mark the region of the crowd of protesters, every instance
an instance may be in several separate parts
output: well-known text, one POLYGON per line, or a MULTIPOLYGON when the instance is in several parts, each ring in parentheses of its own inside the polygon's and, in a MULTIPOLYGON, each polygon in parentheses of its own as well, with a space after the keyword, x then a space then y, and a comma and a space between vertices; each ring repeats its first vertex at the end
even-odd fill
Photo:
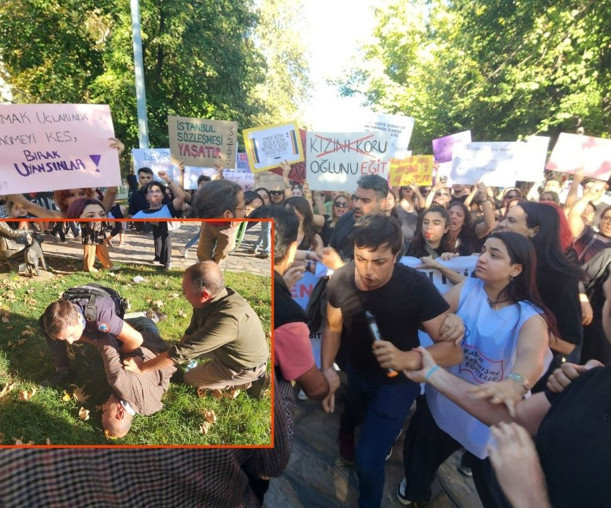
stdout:
MULTIPOLYGON (((148 168, 139 169, 127 207, 116 208, 114 188, 101 194, 92 189, 54 192, 55 208, 35 203, 36 196, 8 196, 5 213, 12 231, 32 227, 19 219, 36 216, 47 220, 97 218, 121 217, 135 219, 131 227, 154 234, 156 260, 164 270, 171 270, 172 242, 168 223, 154 220, 187 217, 203 219, 200 232, 178 251, 182 256, 197 242, 197 260, 221 263, 237 245, 247 225, 239 218, 272 219, 276 229, 263 219, 257 242, 243 249, 265 260, 273 253, 276 333, 275 378, 276 446, 273 450, 210 452, 203 468, 222 463, 220 483, 234 485, 243 505, 256 506, 263 501, 269 477, 280 475, 287 462, 293 436, 294 393, 289 381, 297 381, 307 397, 322 400, 323 411, 335 411, 335 393, 341 384, 335 369, 345 372, 346 392, 338 437, 338 456, 344 465, 355 465, 359 483, 359 504, 364 507, 380 506, 385 481, 384 460, 403 428, 414 399, 417 409, 407 428, 403 452, 405 478, 396 488, 401 504, 429 501, 433 478, 440 464, 457 449, 466 449, 460 471, 472 475, 483 506, 603 506, 609 498, 611 443, 609 427, 600 428, 609 415, 608 368, 597 368, 611 363, 607 294, 611 269, 611 209, 607 183, 585 178, 579 170, 567 180, 551 174, 542 183, 517 182, 513 188, 492 188, 480 183, 450 186, 440 177, 427 187, 407 185, 392 190, 379 175, 361 176, 352 192, 311 191, 307 182, 291 182, 284 163, 284 186, 245 192, 236 184, 222 178, 222 168, 211 182, 202 177, 198 190, 190 195, 163 173, 159 183, 148 168), (322 280, 322 348, 317 363, 309 343, 308 313, 292 301, 290 289, 307 271, 322 280), (570 440, 554 447, 554 431, 570 440), (445 282, 437 285, 428 272, 441 273, 445 282), (525 476, 517 457, 534 472, 525 476), (570 424, 584 425, 569 435, 570 424), (593 389, 594 378, 604 384, 593 389), (529 435, 534 436, 539 460, 529 435), (572 476, 575 466, 584 470, 572 476)), ((114 269, 106 248, 108 227, 94 229, 79 222, 84 245, 84 270, 93 271, 96 254, 103 268, 114 269)), ((186 451, 158 451, 173 465, 183 453, 186 465, 195 459, 186 451)), ((218 499, 216 488, 202 481, 200 500, 218 499)), ((158 476, 165 470, 150 450, 149 465, 158 476)), ((41 459, 49 463, 66 459, 61 454, 41 459)), ((113 465, 120 473, 131 458, 113 465)), ((86 489, 87 481, 67 488, 86 489)), ((91 460, 107 460, 91 452, 91 460)), ((41 480, 40 490, 52 488, 41 480)))

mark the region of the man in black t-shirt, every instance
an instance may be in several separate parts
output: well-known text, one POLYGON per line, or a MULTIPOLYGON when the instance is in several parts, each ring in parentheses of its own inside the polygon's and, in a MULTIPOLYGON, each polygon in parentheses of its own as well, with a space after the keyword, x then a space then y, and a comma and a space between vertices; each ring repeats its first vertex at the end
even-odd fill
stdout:
MULTIPOLYGON (((436 343, 429 349, 434 357, 445 365, 452 365, 461 361, 461 350, 453 342, 462 336, 462 322, 454 316, 446 322, 449 306, 427 277, 410 268, 395 263, 403 243, 400 222, 395 218, 373 213, 357 221, 350 237, 354 252, 354 260, 335 272, 328 284, 327 320, 323 331, 322 348, 322 370, 332 367, 344 331, 348 360, 347 365, 348 387, 345 409, 341 419, 339 436, 341 456, 347 463, 354 459, 354 431, 356 425, 362 423, 359 442, 356 448, 356 464, 359 483, 361 506, 380 506, 384 482, 384 460, 399 432, 413 402, 419 391, 419 385, 408 380, 400 371, 420 368, 420 354, 409 350, 419 345, 417 332, 420 325, 436 343), (372 339, 368 326, 372 319, 376 321, 383 340, 375 343, 372 351, 372 339), (367 319, 366 312, 374 317, 367 319)), ((328 413, 334 409, 334 395, 330 394, 322 403, 328 413)))

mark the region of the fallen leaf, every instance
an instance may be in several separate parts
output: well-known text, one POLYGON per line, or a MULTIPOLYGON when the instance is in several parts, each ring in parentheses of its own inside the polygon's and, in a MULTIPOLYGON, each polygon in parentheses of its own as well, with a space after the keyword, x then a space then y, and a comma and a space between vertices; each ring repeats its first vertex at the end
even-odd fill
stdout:
POLYGON ((87 421, 89 418, 89 413, 91 412, 83 407, 82 406, 79 410, 79 418, 85 421, 87 421))
POLYGON ((29 305, 34 306, 37 304, 37 300, 33 298, 26 298, 24 301, 25 303, 29 305))
POLYGON ((167 294, 167 299, 175 299, 180 297, 180 294, 178 293, 172 293, 168 295, 167 294))
POLYGON ((158 319, 160 322, 166 320, 167 318, 167 314, 162 313, 158 313, 158 319))
POLYGON ((26 290, 26 292, 27 294, 31 294, 35 293, 36 290, 34 289, 30 289, 26 290))
POLYGON ((20 339, 17 344, 20 346, 23 345, 26 341, 27 343, 27 339, 20 339))
POLYGON ((35 332, 33 330, 29 329, 26 329, 22 331, 21 334, 22 337, 27 336, 31 336, 35 335, 35 332))
POLYGON ((73 395, 73 396, 79 403, 84 404, 90 397, 90 395, 86 394, 84 390, 84 386, 79 387, 79 386, 72 384, 72 385, 75 389, 73 395))
POLYGON ((179 310, 178 308, 177 315, 180 317, 184 317, 186 315, 186 311, 181 308, 179 310))
POLYGON ((10 322, 9 318, 7 314, 3 314, 1 320, 4 323, 8 323, 10 322))
POLYGON ((200 430, 202 434, 207 434, 212 426, 212 424, 206 421, 200 426, 200 430))
POLYGON ((150 304, 151 308, 155 309, 159 309, 163 307, 164 307, 165 303, 163 301, 159 300, 155 301, 152 301, 150 304))
POLYGON ((70 401, 72 397, 71 396, 67 391, 64 391, 63 393, 62 399, 65 403, 66 402, 70 401))
POLYGON ((0 398, 7 394, 8 393, 14 388, 15 384, 16 383, 7 383, 0 391, 0 398))
POLYGON ((8 341, 7 346, 9 347, 13 347, 14 345, 15 344, 11 341, 8 341))
POLYGON ((30 401, 30 399, 34 396, 36 392, 36 388, 32 388, 31 390, 23 390, 19 392, 19 400, 24 401, 30 401))
POLYGON ((223 392, 217 389, 216 389, 212 391, 211 394, 214 399, 218 401, 222 399, 223 397, 223 392))
POLYGON ((233 389, 226 391, 223 392, 223 396, 226 398, 230 399, 234 399, 239 395, 240 391, 240 389, 233 388, 233 389))
POLYGON ((217 419, 215 412, 213 410, 209 410, 205 409, 204 411, 203 409, 203 414, 207 422, 211 423, 212 424, 216 423, 217 419))
POLYGON ((46 438, 46 443, 47 445, 51 445, 51 442, 49 438, 46 438))
POLYGON ((32 441, 27 442, 29 443, 24 443, 21 439, 15 438, 13 436, 14 444, 17 445, 32 445, 35 443, 32 441))

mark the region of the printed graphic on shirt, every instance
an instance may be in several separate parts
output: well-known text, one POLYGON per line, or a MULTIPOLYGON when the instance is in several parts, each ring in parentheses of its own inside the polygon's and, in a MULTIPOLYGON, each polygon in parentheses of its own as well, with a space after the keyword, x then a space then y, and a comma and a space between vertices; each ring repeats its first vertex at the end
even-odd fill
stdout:
POLYGON ((463 352, 463 362, 459 367, 459 374, 465 379, 472 377, 473 381, 481 384, 492 381, 499 381, 505 378, 504 371, 504 364, 503 360, 496 360, 486 357, 476 346, 470 345, 465 345, 463 352))

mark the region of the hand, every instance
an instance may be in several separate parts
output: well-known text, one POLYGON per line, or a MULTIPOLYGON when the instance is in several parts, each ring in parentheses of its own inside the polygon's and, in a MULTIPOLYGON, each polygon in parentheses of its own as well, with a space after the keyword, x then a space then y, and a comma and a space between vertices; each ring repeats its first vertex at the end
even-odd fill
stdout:
POLYGON ((169 183, 171 180, 170 176, 164 170, 160 170, 159 172, 158 170, 158 176, 165 181, 169 183))
POLYGON ((484 200, 489 199, 487 185, 483 182, 479 181, 476 183, 476 187, 478 192, 478 199, 480 200, 484 200))
POLYGON ((412 351, 420 354, 421 358, 421 368, 418 370, 403 370, 404 375, 409 379, 414 382, 419 383, 423 383, 429 381, 425 379, 426 374, 430 371, 430 369, 436 366, 437 364, 432 356, 425 347, 420 346, 412 350, 412 351))
POLYGON ((304 264, 299 266, 293 266, 290 268, 283 274, 283 278, 288 288, 291 288, 296 282, 302 278, 305 272, 305 268, 304 264))
POLYGON ((323 370, 323 374, 324 374, 329 384, 329 395, 335 393, 339 388, 341 383, 339 377, 337 373, 333 367, 326 368, 328 369, 323 370))
POLYGON ((385 341, 374 341, 372 345, 372 351, 380 366, 385 369, 389 368, 398 371, 400 371, 409 367, 406 363, 404 356, 406 352, 400 350, 394 346, 391 342, 385 341))
POLYGON ((457 314, 450 313, 445 318, 439 330, 439 341, 449 341, 454 342, 455 347, 461 344, 465 331, 465 327, 462 319, 457 314))
POLYGON ((509 412, 510 416, 515 417, 515 406, 523 397, 526 391, 523 385, 514 379, 507 378, 498 382, 489 382, 469 389, 469 392, 474 395, 476 399, 488 399, 493 404, 505 404, 509 412))
POLYGON ((580 293, 580 303, 582 314, 582 326, 586 326, 592 323, 593 317, 593 310, 589 301, 587 298, 581 299, 582 295, 580 293))
POLYGON ((333 413, 335 409, 335 395, 336 394, 332 393, 326 396, 321 402, 323 409, 326 413, 333 413))
POLYGON ((284 178, 288 178, 288 176, 291 170, 291 167, 289 163, 285 160, 280 164, 280 168, 282 169, 283 176, 284 178))
POLYGON ((185 168, 185 164, 184 161, 180 160, 179 162, 178 160, 178 167, 180 172, 183 173, 184 173, 185 168))
POLYGON ((426 256, 419 258, 422 263, 422 267, 434 268, 438 268, 440 266, 438 262, 431 256, 429 255, 430 256, 426 256))
POLYGON ((141 369, 142 364, 144 363, 142 359, 138 357, 128 357, 123 360, 123 365, 125 370, 128 371, 133 372, 137 374, 141 374, 143 373, 141 369))
POLYGON ((337 270, 345 264, 337 252, 333 248, 329 247, 325 247, 322 251, 322 258, 321 260, 324 265, 333 270, 337 270))
POLYGON ((596 360, 590 360, 584 365, 579 365, 567 362, 563 364, 560 368, 555 369, 548 379, 546 385, 549 390, 556 393, 560 393, 575 379, 585 372, 595 367, 600 367, 604 365, 596 360))
POLYGON ((512 506, 545 508, 551 506, 548 499, 544 476, 534 443, 524 428, 514 423, 501 423, 491 428, 491 435, 496 441, 496 446, 488 445, 489 458, 497 477, 499 483, 512 506))
POLYGON ((125 147, 123 143, 117 138, 112 137, 108 139, 110 140, 110 147, 117 150, 120 156, 123 152, 125 147))

